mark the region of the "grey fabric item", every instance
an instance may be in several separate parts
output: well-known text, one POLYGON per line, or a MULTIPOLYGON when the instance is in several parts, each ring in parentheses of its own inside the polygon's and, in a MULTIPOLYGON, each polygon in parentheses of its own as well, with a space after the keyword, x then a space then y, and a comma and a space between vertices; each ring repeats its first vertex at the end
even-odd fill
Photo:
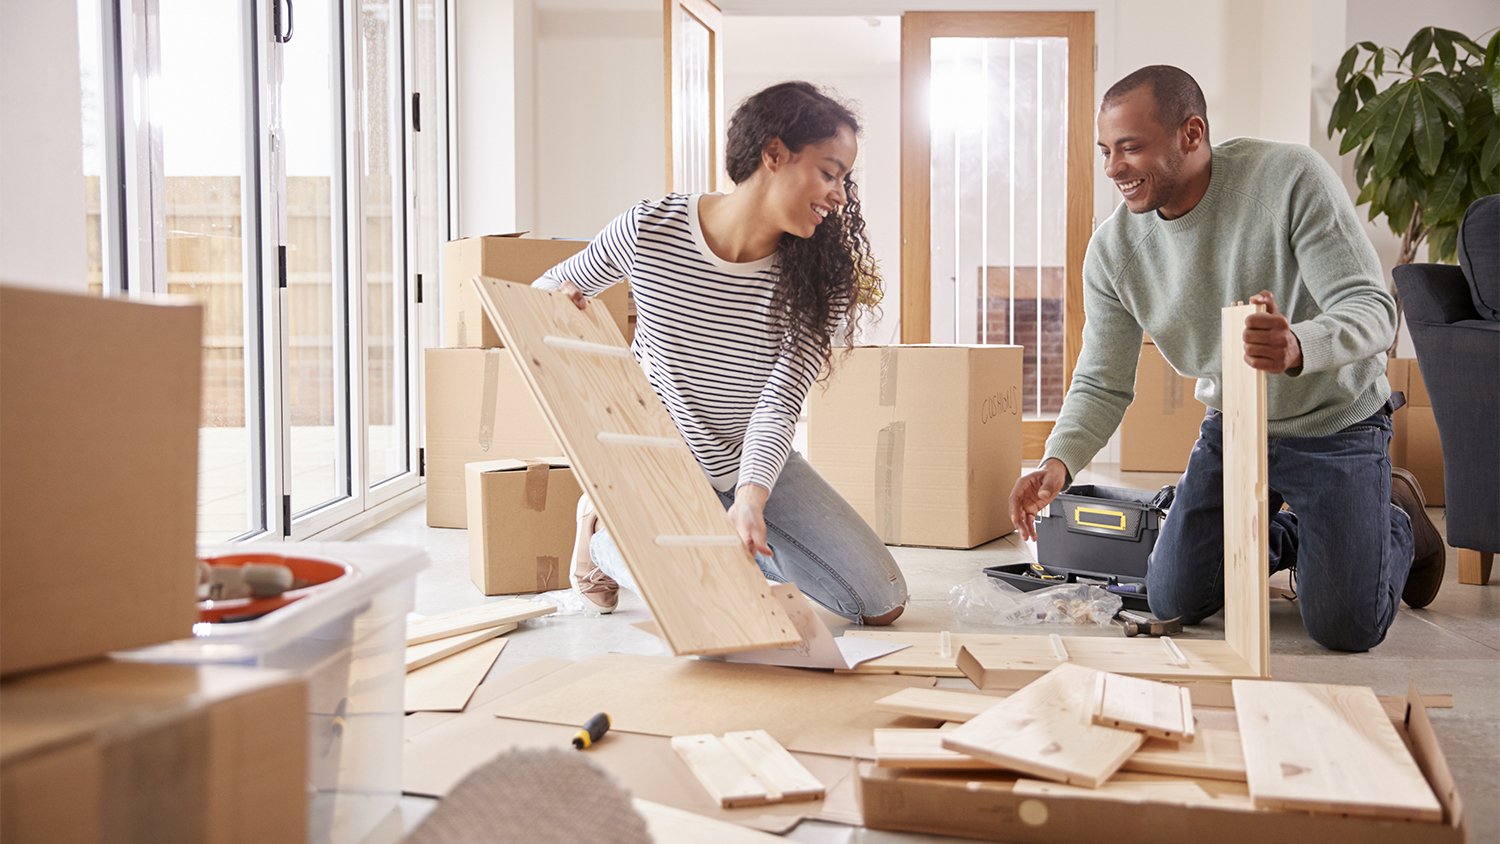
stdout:
POLYGON ((1394 276, 1404 307, 1421 373, 1429 393, 1443 448, 1448 544, 1455 547, 1500 553, 1500 309, 1483 309, 1479 297, 1500 306, 1500 195, 1479 199, 1468 211, 1461 229, 1461 268, 1437 264, 1412 264, 1395 268, 1394 276))
POLYGON ((1500 194, 1478 198, 1467 210, 1459 229, 1458 254, 1460 264, 1468 281, 1476 311, 1484 319, 1500 322, 1500 194))
POLYGON ((579 842, 611 842, 615 844, 652 844, 645 820, 634 810, 629 794, 577 751, 548 751, 520 750, 502 754, 469 774, 439 805, 406 840, 407 844, 488 844, 492 842, 526 842, 530 844, 575 844, 579 842))

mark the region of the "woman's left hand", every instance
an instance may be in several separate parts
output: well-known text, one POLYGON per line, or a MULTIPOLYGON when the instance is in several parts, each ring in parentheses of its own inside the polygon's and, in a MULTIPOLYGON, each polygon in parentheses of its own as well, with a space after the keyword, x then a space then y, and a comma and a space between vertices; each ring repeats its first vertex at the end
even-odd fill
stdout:
POLYGON ((747 484, 737 489, 734 503, 727 511, 726 516, 734 526, 747 550, 767 556, 772 556, 772 551, 766 543, 766 527, 764 519, 764 508, 770 492, 763 487, 753 484, 747 484))

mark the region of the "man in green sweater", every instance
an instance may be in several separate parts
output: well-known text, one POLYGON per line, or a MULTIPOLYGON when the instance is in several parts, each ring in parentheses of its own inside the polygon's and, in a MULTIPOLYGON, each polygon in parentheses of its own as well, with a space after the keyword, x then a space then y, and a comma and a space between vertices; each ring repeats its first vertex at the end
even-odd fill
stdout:
POLYGON ((1143 329, 1178 372, 1198 378, 1196 395, 1209 409, 1148 567, 1147 592, 1154 614, 1196 624, 1223 607, 1222 455, 1220 309, 1239 300, 1262 303, 1267 310, 1246 320, 1243 348, 1230 350, 1267 375, 1271 571, 1295 567, 1301 613, 1311 637, 1331 650, 1364 651, 1381 643, 1402 599, 1415 608, 1431 602, 1442 581, 1444 549, 1414 478, 1388 463, 1392 402, 1383 367, 1397 317, 1378 259, 1339 179, 1308 147, 1239 137, 1211 147, 1204 95, 1190 75, 1172 66, 1150 66, 1130 74, 1106 92, 1098 117, 1098 144, 1107 174, 1125 201, 1091 238, 1084 266, 1085 339, 1070 387, 1039 469, 1020 478, 1010 497, 1010 512, 1024 538, 1035 538, 1033 519, 1106 444, 1130 404, 1143 329))

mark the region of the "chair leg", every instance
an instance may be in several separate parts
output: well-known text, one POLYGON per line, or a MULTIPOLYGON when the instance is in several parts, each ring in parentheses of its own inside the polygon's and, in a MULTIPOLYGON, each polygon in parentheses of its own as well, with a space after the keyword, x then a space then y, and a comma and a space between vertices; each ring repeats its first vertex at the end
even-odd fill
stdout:
POLYGON ((1459 578, 1460 583, 1474 585, 1486 585, 1490 578, 1494 554, 1490 552, 1458 548, 1459 578))

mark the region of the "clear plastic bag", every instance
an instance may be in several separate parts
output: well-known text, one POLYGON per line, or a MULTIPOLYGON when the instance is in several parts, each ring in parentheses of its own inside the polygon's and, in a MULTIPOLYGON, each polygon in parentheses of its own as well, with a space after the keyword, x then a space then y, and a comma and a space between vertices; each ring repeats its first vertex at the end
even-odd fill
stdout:
POLYGON ((1080 624, 1109 625, 1122 606, 1122 599, 1117 595, 1087 584, 1064 584, 1027 592, 987 575, 980 575, 953 586, 949 594, 949 604, 957 620, 967 624, 1001 626, 1016 626, 1050 624, 1080 624))

